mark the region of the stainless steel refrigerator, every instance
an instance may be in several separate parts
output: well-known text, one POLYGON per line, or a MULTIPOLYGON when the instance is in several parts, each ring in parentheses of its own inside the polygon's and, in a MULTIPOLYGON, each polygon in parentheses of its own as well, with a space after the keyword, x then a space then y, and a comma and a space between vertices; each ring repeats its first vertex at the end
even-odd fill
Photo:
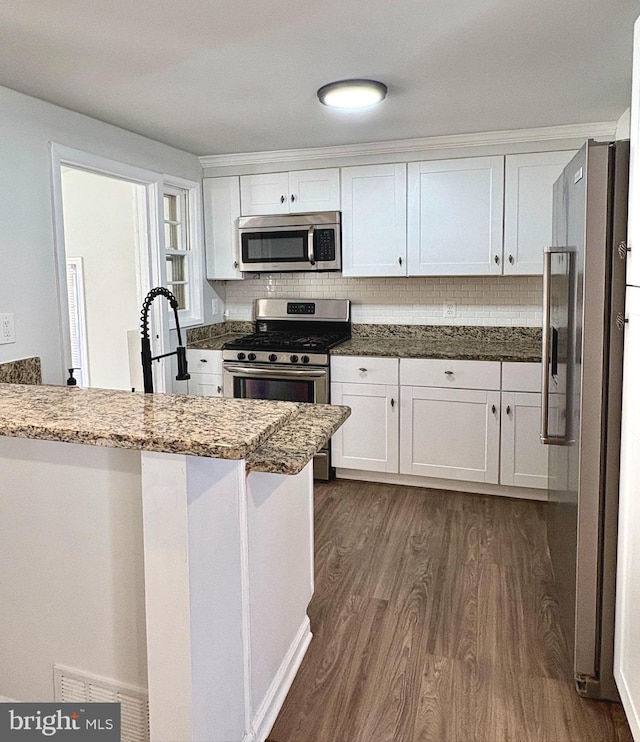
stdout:
POLYGON ((562 621, 574 664, 575 687, 582 696, 618 699, 613 673, 613 656, 623 334, 619 327, 624 310, 625 262, 621 257, 626 236, 629 150, 628 142, 604 143, 589 141, 580 149, 554 185, 553 246, 545 248, 543 286, 543 357, 542 442, 549 445, 548 539, 562 621))

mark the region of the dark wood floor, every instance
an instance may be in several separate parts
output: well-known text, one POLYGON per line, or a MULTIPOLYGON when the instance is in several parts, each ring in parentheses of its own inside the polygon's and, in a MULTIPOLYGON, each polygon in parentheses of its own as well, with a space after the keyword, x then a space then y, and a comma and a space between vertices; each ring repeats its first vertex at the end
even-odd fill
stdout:
POLYGON ((545 505, 541 503, 388 485, 338 481, 316 486, 315 519, 316 585, 309 611, 314 638, 269 738, 274 742, 564 742, 633 742, 620 705, 581 699, 571 685, 566 644, 559 625, 545 534, 545 505))

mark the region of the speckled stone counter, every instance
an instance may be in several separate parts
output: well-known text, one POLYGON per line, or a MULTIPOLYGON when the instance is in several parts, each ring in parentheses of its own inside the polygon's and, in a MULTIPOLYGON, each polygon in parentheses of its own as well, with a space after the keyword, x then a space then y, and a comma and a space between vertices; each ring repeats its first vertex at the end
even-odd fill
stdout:
POLYGON ((300 471, 349 414, 349 408, 275 401, 214 398, 180 395, 131 393, 123 391, 9 384, 0 384, 0 435, 6 436, 229 459, 245 459, 256 453, 248 469, 262 472, 295 473, 300 471))
POLYGON ((41 362, 39 357, 30 357, 28 358, 8 362, 0 363, 0 383, 33 384, 41 384, 41 362))
POLYGON ((187 330, 187 344, 188 348, 207 350, 222 350, 224 343, 254 332, 254 323, 247 321, 227 321, 222 323, 207 325, 187 330))
POLYGON ((292 418, 279 430, 275 433, 259 448, 247 458, 247 471, 255 471, 286 474, 298 474, 308 462, 323 446, 328 438, 341 426, 351 413, 350 407, 334 405, 317 405, 301 404, 298 414, 292 418))
POLYGON ((331 349, 331 355, 346 355, 411 358, 429 358, 498 361, 541 362, 542 334, 540 328, 465 326, 379 325, 352 325, 352 339, 331 349))

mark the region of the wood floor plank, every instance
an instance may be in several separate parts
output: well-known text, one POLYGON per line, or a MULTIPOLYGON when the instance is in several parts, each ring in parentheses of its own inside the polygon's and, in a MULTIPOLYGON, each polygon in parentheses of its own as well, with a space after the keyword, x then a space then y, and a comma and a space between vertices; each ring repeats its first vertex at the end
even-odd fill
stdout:
POLYGON ((315 508, 316 588, 309 610, 314 638, 271 733, 270 742, 591 742, 633 742, 620 705, 581 699, 573 688, 568 650, 560 625, 546 540, 545 507, 543 503, 408 487, 344 481, 316 485, 315 508))

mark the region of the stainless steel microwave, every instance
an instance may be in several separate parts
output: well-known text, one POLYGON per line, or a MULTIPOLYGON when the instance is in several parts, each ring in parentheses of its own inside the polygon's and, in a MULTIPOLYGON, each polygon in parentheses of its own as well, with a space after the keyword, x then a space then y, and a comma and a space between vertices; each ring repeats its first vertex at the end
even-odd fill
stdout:
POLYGON ((239 218, 240 271, 259 272, 322 271, 341 270, 341 213, 337 211, 299 214, 243 217, 239 218))

